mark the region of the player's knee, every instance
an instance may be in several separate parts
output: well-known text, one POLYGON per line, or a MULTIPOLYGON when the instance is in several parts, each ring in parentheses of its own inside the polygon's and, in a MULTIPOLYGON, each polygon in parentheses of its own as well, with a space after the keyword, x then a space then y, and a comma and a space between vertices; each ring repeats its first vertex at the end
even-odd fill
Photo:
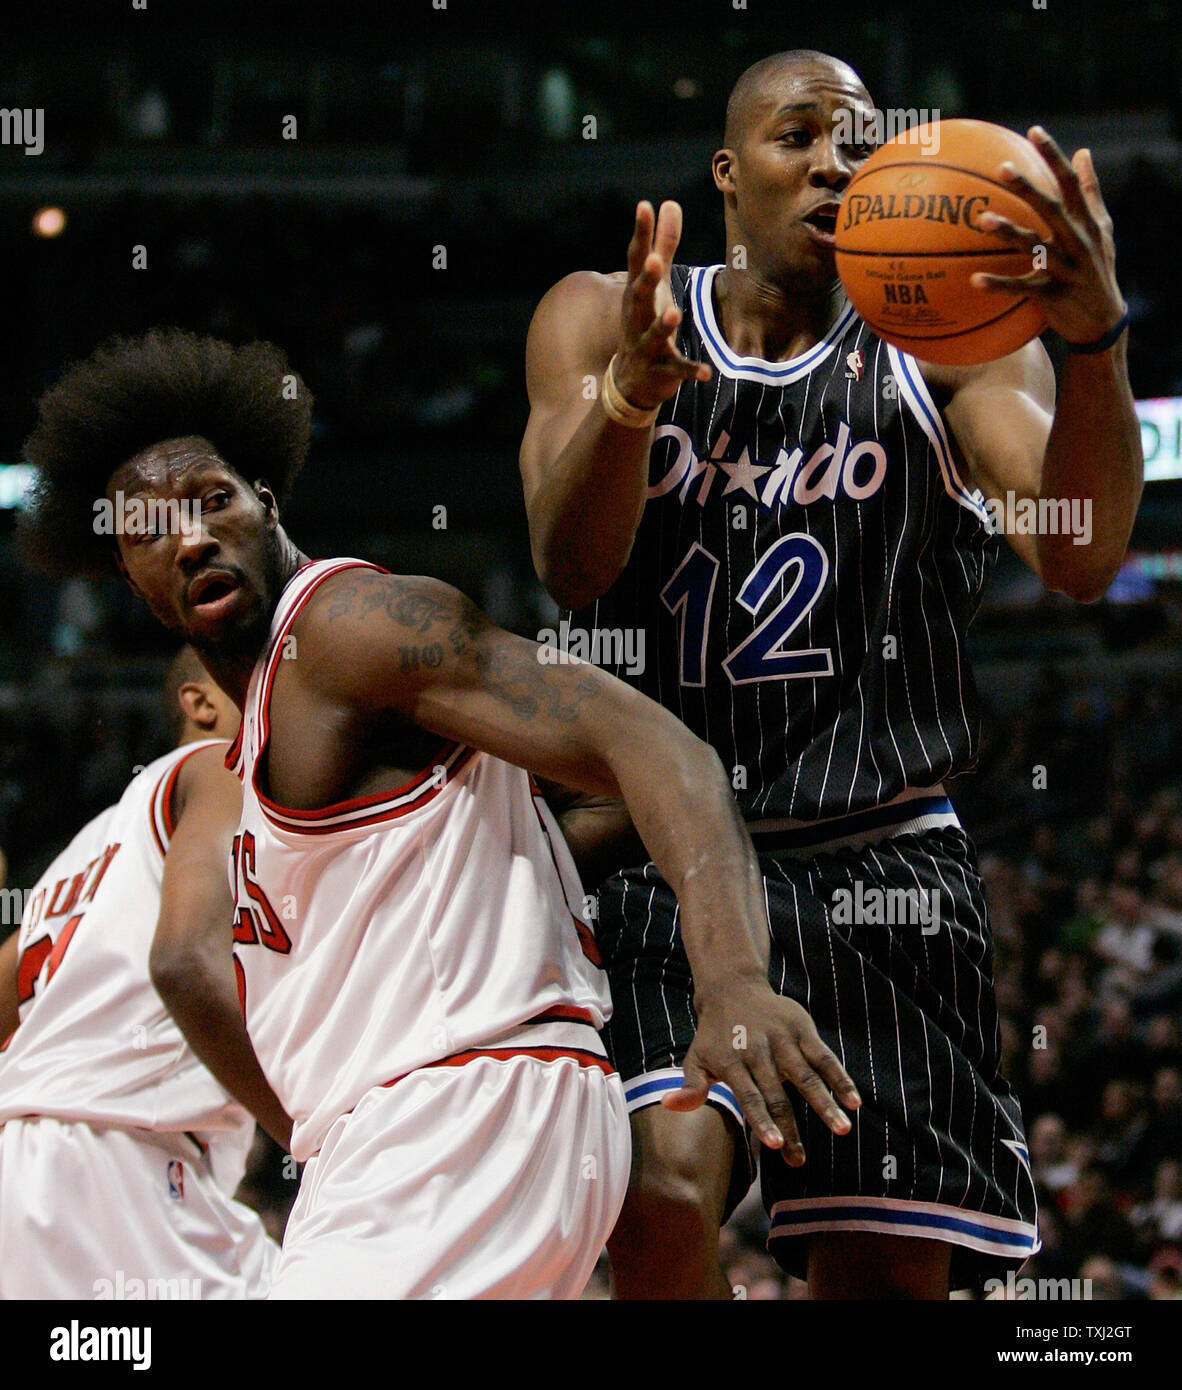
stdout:
POLYGON ((618 1297, 713 1297, 720 1277, 718 1266, 718 1243, 721 1212, 714 1177, 690 1154, 654 1161, 652 1154, 634 1166, 626 1201, 609 1244, 618 1297))
POLYGON ((618 1298, 692 1298, 709 1296, 718 1274, 717 1252, 718 1226, 712 1227, 698 1188, 670 1177, 651 1178, 632 1186, 608 1246, 618 1298))
POLYGON ((633 1160, 627 1197, 609 1247, 619 1297, 710 1298, 723 1296, 724 1283, 718 1266, 718 1241, 734 1157, 734 1136, 730 1122, 711 1106, 686 1114, 651 1106, 632 1115, 633 1160))
POLYGON ((633 1175, 624 1209, 631 1228, 644 1235, 646 1241, 680 1250, 697 1249, 707 1244, 717 1245, 719 1222, 707 1179, 688 1165, 664 1165, 659 1168, 650 1166, 633 1175))

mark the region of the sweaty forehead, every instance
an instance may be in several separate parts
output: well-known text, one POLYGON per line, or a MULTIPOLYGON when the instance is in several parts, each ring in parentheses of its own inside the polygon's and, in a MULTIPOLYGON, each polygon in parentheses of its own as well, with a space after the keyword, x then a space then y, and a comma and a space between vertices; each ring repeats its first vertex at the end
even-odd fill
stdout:
POLYGON ((126 461, 114 470, 109 481, 109 488, 120 488, 126 492, 138 490, 153 490, 176 484, 190 473, 207 468, 228 468, 209 441, 199 437, 192 436, 163 441, 148 447, 126 461))

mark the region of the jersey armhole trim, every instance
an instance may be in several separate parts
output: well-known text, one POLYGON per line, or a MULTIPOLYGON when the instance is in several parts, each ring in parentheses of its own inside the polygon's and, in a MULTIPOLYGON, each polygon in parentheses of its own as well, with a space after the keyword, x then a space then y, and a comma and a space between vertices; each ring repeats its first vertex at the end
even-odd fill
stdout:
POLYGON ((366 827, 382 822, 401 818, 419 809, 437 796, 477 755, 479 750, 451 741, 445 741, 429 764, 407 781, 395 788, 314 808, 302 809, 285 807, 262 793, 253 774, 252 786, 261 809, 268 820, 281 830, 313 835, 366 827), (444 775, 440 780, 436 770, 442 768, 444 775))
POLYGON ((260 683, 257 711, 258 745, 252 760, 251 786, 265 817, 280 830, 304 834, 319 835, 370 826, 410 814, 434 798, 475 756, 477 751, 451 740, 442 740, 430 763, 406 781, 394 788, 317 807, 304 809, 286 807, 261 791, 257 774, 269 743, 269 705, 284 639, 316 590, 327 578, 351 568, 366 568, 382 574, 391 573, 372 562, 350 559, 320 562, 330 566, 314 577, 294 599, 288 612, 274 632, 260 683), (444 768, 442 783, 435 771, 444 768))
POLYGON ((237 735, 227 751, 224 762, 225 767, 230 771, 238 775, 241 780, 242 773, 243 734, 245 725, 244 719, 240 724, 237 735))
POLYGON ((531 773, 527 773, 531 795, 531 802, 545 841, 555 875, 557 885, 573 924, 582 954, 594 966, 602 970, 605 966, 603 957, 591 928, 583 921, 567 893, 566 884, 559 865, 550 829, 543 814, 543 807, 554 822, 557 833, 561 835, 561 827, 546 802, 531 773))
POLYGON ((154 844, 163 859, 166 855, 168 846, 175 831, 175 822, 172 810, 172 798, 181 768, 195 754, 224 741, 219 739, 208 739, 196 743, 179 757, 172 767, 164 772, 158 780, 149 803, 149 820, 154 844))
MULTIPOLYGON (((244 738, 246 726, 245 710, 237 734, 226 754, 225 765, 228 770, 234 772, 242 781, 244 776, 244 738)), ((289 585, 294 583, 306 570, 321 562, 308 560, 299 566, 289 581, 289 585)), ((271 638, 268 644, 268 654, 266 659, 269 664, 275 639, 271 638)), ((248 707, 253 703, 253 692, 249 689, 246 702, 248 707)), ((349 564, 362 565, 367 562, 349 560, 349 564)), ((373 566, 376 570, 381 567, 373 566)))
POLYGON ((986 529, 992 533, 992 520, 984 502, 984 495, 979 489, 971 490, 959 475, 943 419, 935 405, 915 358, 887 343, 887 351, 901 395, 935 451, 946 491, 952 499, 975 515, 986 529))
MULTIPOLYGON (((351 568, 366 568, 382 574, 390 573, 374 563, 355 559, 320 562, 329 567, 316 575, 291 597, 289 610, 276 626, 270 640, 259 685, 258 704, 258 721, 259 739, 254 761, 256 766, 267 744, 269 737, 269 703, 279 662, 282 658, 282 647, 294 624, 312 596, 325 580, 351 568)), ((291 584, 314 565, 305 563, 293 577, 291 584)))

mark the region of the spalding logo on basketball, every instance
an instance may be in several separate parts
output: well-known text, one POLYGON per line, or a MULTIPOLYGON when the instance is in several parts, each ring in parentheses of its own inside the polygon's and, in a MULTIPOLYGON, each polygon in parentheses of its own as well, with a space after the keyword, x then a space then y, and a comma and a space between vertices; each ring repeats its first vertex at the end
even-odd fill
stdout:
POLYGON ((956 118, 905 131, 876 150, 851 181, 843 197, 836 228, 836 266, 846 292, 861 316, 880 337, 922 359, 950 365, 990 361, 1016 350, 1045 329, 1042 307, 1030 297, 975 289, 968 282, 976 270, 1014 277, 1034 271, 1032 253, 977 225, 986 209, 1049 238, 1046 222, 1000 176, 1000 164, 1009 160, 1034 184, 1052 194, 1058 191, 1049 169, 1030 141, 998 125, 956 118))

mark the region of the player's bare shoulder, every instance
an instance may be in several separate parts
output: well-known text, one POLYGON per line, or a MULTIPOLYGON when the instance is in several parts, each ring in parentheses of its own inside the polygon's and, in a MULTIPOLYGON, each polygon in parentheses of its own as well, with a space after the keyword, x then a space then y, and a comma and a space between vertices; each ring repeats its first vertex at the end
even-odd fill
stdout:
POLYGON ((395 574, 361 565, 332 574, 317 587, 292 629, 331 643, 353 624, 368 624, 375 636, 381 623, 387 623, 401 635, 412 633, 421 636, 446 630, 460 622, 465 631, 482 617, 475 604, 454 586, 430 576, 395 574))
POLYGON ((553 318, 566 318, 572 316, 584 327, 600 317, 612 319, 612 330, 618 327, 618 316, 628 281, 628 271, 604 272, 580 270, 568 274, 558 281, 542 298, 534 315, 534 324, 553 318))
POLYGON ((224 766, 228 741, 220 739, 215 743, 199 748, 184 758, 179 767, 171 792, 170 814, 174 825, 179 824, 190 807, 196 805, 209 806, 216 803, 226 805, 240 804, 240 788, 237 777, 224 766))
POLYGON ((358 565, 329 576, 316 589, 293 625, 299 684, 339 701, 377 708, 391 703, 395 685, 412 684, 468 649, 488 621, 473 602, 453 586, 429 576, 392 574, 358 565))
POLYGON ((570 371, 602 372, 618 345, 622 307, 628 280, 627 271, 612 272, 578 271, 565 276, 545 294, 534 313, 527 340, 527 374, 531 397, 549 382, 570 371))

